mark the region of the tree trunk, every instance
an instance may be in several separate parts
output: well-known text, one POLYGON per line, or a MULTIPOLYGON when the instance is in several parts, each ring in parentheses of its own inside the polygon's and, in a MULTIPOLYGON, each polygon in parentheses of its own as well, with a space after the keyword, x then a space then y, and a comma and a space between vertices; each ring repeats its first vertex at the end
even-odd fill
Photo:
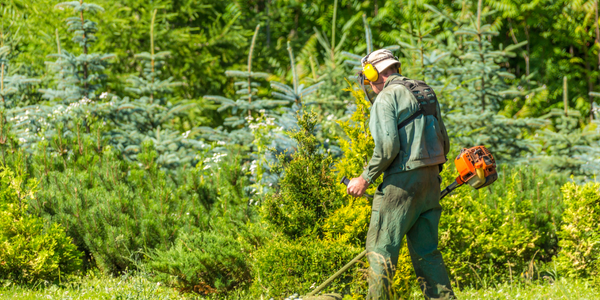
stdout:
POLYGON ((565 75, 563 78, 563 102, 564 106, 565 116, 568 116, 568 87, 567 78, 565 75))
POLYGON ((526 50, 526 55, 525 59, 526 63, 526 76, 528 77, 530 74, 530 67, 529 63, 530 53, 530 38, 527 25, 525 22, 524 30, 526 37, 527 41, 526 50))
MULTIPOLYGON (((598 22, 598 0, 596 0, 595 11, 596 15, 595 19, 596 23, 596 46, 598 49, 598 71, 600 71, 600 30, 598 22)), ((598 84, 600 84, 600 72, 598 76, 598 84)))
POLYGON ((266 9, 265 7, 267 19, 266 22, 266 33, 267 37, 266 38, 267 48, 270 48, 271 33, 270 32, 270 17, 269 12, 270 0, 267 0, 266 3, 266 9))
POLYGON ((589 56, 588 54, 589 48, 584 46, 584 55, 586 71, 587 75, 586 77, 588 88, 588 99, 590 106, 589 117, 591 122, 593 119, 593 98, 589 93, 593 91, 593 82, 591 77, 592 73, 589 56))

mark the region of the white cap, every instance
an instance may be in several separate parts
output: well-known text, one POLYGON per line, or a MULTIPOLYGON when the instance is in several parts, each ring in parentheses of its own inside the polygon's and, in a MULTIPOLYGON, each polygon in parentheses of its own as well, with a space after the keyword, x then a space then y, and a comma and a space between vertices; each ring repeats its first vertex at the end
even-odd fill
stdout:
POLYGON ((371 63, 375 67, 378 72, 380 72, 391 66, 395 64, 401 65, 397 58, 393 55, 391 51, 386 49, 381 49, 374 51, 369 54, 361 59, 362 67, 364 67, 366 63, 371 63))

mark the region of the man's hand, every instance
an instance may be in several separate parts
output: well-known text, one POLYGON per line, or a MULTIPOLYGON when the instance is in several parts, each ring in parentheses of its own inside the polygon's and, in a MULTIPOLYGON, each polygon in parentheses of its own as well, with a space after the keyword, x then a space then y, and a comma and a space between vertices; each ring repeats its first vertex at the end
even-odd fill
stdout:
POLYGON ((359 177, 353 178, 348 185, 347 189, 347 193, 352 196, 357 197, 358 197, 362 196, 365 192, 369 185, 369 183, 364 179, 360 176, 359 177))

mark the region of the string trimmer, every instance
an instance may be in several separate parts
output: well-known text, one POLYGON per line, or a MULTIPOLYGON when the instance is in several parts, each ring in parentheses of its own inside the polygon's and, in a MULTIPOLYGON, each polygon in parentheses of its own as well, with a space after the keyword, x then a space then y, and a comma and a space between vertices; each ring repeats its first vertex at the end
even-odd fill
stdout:
MULTIPOLYGON (((459 174, 456 178, 454 182, 441 191, 440 200, 457 188, 465 184, 469 185, 476 189, 479 189, 489 185, 498 179, 498 175, 496 169, 495 159, 489 150, 483 146, 478 146, 467 149, 462 149, 460 153, 454 161, 457 170, 459 174)), ((367 251, 365 250, 353 259, 319 286, 305 296, 313 296, 325 288, 338 277, 366 255, 367 251)), ((344 176, 340 182, 346 185, 351 181, 344 176)), ((373 198, 372 195, 366 194, 364 196, 373 198)))

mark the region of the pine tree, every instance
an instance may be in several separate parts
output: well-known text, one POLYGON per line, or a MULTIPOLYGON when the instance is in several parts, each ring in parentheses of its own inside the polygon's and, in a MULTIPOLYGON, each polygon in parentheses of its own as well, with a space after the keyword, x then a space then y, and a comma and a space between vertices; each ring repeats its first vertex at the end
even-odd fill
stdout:
POLYGON ((510 96, 520 96, 532 91, 520 91, 509 83, 515 77, 500 65, 509 58, 516 55, 514 51, 525 45, 525 42, 499 49, 495 49, 490 41, 492 37, 498 34, 490 24, 483 24, 483 19, 489 15, 482 12, 482 2, 479 0, 477 13, 474 19, 455 18, 431 6, 427 7, 448 22, 459 27, 454 31, 451 40, 453 61, 446 71, 447 77, 438 82, 446 88, 436 91, 441 102, 442 108, 445 112, 453 112, 446 115, 446 124, 452 137, 462 148, 477 145, 485 145, 490 148, 501 162, 514 162, 518 160, 531 150, 531 143, 523 138, 529 134, 536 128, 540 127, 545 123, 541 120, 533 118, 508 118, 499 114, 502 102, 510 96))
POLYGON ((537 162, 545 169, 552 172, 559 172, 577 176, 578 179, 584 179, 586 175, 592 177, 597 174, 599 169, 597 163, 599 161, 600 147, 600 132, 598 129, 598 121, 594 121, 586 126, 582 126, 582 116, 579 110, 573 109, 569 106, 568 83, 566 75, 563 79, 563 109, 554 108, 547 114, 541 117, 549 124, 546 128, 537 132, 535 137, 537 153, 533 156, 533 160, 537 162))
POLYGON ((171 78, 161 79, 162 71, 165 65, 165 59, 171 54, 167 51, 155 53, 154 36, 154 25, 157 9, 153 14, 150 30, 151 47, 150 52, 143 52, 135 56, 142 61, 142 76, 131 75, 127 81, 130 86, 125 89, 135 95, 136 99, 124 98, 113 96, 110 105, 103 106, 103 117, 111 128, 107 135, 110 144, 116 148, 128 161, 135 161, 144 141, 151 140, 158 154, 157 163, 162 169, 172 169, 197 163, 199 158, 197 152, 209 146, 195 138, 199 130, 194 128, 184 133, 169 128, 169 123, 176 117, 186 113, 195 104, 183 102, 174 104, 167 97, 172 94, 173 88, 183 84, 171 78))
POLYGON ((250 125, 254 136, 254 144, 256 148, 251 155, 255 167, 252 172, 254 176, 255 184, 260 194, 265 192, 272 186, 277 185, 280 174, 271 171, 273 165, 277 164, 278 156, 283 155, 288 158, 295 152, 297 145, 295 141, 285 134, 285 132, 298 129, 297 116, 301 111, 303 107, 313 104, 314 97, 308 97, 315 94, 324 82, 318 82, 307 87, 303 84, 299 84, 299 77, 296 71, 296 63, 293 50, 288 40, 287 47, 290 60, 290 69, 292 80, 292 86, 276 81, 270 81, 270 85, 273 90, 272 95, 277 101, 292 103, 292 106, 283 106, 270 117, 265 110, 263 115, 250 125))
POLYGON ((333 172, 331 168, 333 157, 328 153, 323 151, 315 135, 318 117, 314 111, 301 111, 298 115, 298 129, 288 131, 290 138, 294 139, 298 146, 296 151, 289 160, 280 155, 277 167, 279 171, 284 173, 280 181, 280 188, 267 196, 261 208, 266 221, 290 238, 297 238, 303 236, 320 236, 322 232, 322 223, 324 219, 331 211, 339 206, 339 191, 336 183, 333 179, 333 172))
POLYGON ((203 127, 204 135, 205 139, 226 143, 244 145, 252 145, 253 137, 248 124, 254 120, 253 114, 263 111, 276 113, 272 110, 280 106, 289 104, 291 100, 276 100, 262 99, 257 95, 260 84, 257 80, 269 78, 267 73, 252 71, 252 61, 255 48, 256 40, 261 25, 257 25, 251 43, 248 56, 248 64, 247 71, 231 70, 226 71, 226 76, 240 79, 233 84, 236 88, 236 94, 241 96, 235 101, 226 97, 210 95, 204 96, 204 99, 211 100, 221 105, 216 111, 222 113, 230 110, 231 115, 225 118, 223 125, 229 129, 226 129, 220 126, 216 128, 203 127))
POLYGON ((98 134, 91 129, 99 129, 100 124, 93 124, 98 121, 99 105, 93 100, 98 100, 99 96, 97 92, 106 76, 102 72, 108 64, 107 60, 114 58, 112 54, 91 53, 90 49, 96 38, 97 27, 95 22, 85 18, 87 14, 94 14, 104 11, 101 6, 80 1, 63 2, 56 5, 56 9, 72 8, 74 15, 66 20, 69 31, 73 32, 72 41, 81 48, 81 53, 77 55, 62 48, 57 34, 57 45, 58 53, 49 56, 56 58, 55 62, 48 63, 55 73, 56 88, 41 89, 44 98, 50 100, 42 105, 32 105, 20 108, 17 112, 16 122, 13 127, 18 127, 27 134, 20 136, 19 145, 30 153, 37 151, 47 151, 43 147, 51 146, 50 150, 65 158, 70 158, 77 151, 82 152, 80 144, 77 149, 65 148, 69 139, 75 139, 82 143, 86 139, 96 138, 98 134))
POLYGON ((91 52, 91 47, 97 39, 95 35, 98 31, 97 24, 89 19, 85 19, 86 14, 96 14, 105 10, 101 7, 92 3, 87 3, 82 0, 58 3, 55 7, 59 9, 70 8, 73 10, 74 16, 66 19, 66 23, 69 31, 73 33, 72 42, 78 45, 81 49, 81 53, 78 55, 63 49, 58 45, 58 53, 50 56, 58 59, 54 62, 49 64, 56 73, 55 80, 57 84, 56 89, 47 89, 43 90, 44 98, 51 100, 58 99, 62 100, 63 104, 67 105, 85 98, 95 100, 98 98, 97 92, 106 76, 103 71, 108 65, 108 60, 115 57, 111 54, 97 53, 91 52))
POLYGON ((0 147, 2 154, 2 161, 5 162, 5 153, 8 148, 15 150, 18 143, 16 137, 18 136, 21 141, 25 140, 30 134, 27 129, 22 128, 22 124, 27 121, 30 117, 22 112, 18 107, 26 105, 25 101, 27 88, 40 82, 39 80, 28 78, 22 75, 16 74, 10 70, 11 63, 16 57, 16 49, 20 44, 21 41, 17 32, 5 31, 4 25, 0 29, 0 147))

